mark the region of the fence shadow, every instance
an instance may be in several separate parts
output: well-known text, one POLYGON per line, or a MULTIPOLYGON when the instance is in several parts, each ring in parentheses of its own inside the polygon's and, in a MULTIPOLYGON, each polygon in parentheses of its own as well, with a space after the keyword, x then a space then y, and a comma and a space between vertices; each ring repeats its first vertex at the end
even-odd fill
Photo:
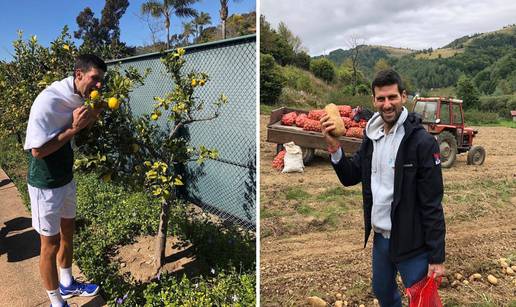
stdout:
POLYGON ((21 231, 31 228, 31 219, 26 217, 18 217, 4 223, 5 225, 0 231, 0 255, 7 254, 7 262, 17 262, 22 261, 39 256, 40 250, 40 241, 39 234, 33 229, 22 232, 21 231), (12 232, 20 232, 10 236, 7 235, 12 232))

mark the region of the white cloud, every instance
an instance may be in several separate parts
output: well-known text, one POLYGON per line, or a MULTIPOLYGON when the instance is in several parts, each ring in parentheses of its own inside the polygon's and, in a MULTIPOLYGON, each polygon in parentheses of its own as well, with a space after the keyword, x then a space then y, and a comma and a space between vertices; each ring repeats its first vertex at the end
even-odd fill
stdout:
POLYGON ((303 44, 312 55, 322 54, 338 48, 349 49, 347 42, 352 35, 356 35, 364 40, 366 44, 383 45, 416 49, 430 48, 439 48, 462 36, 476 33, 493 31, 501 28, 506 25, 516 23, 516 1, 508 0, 492 0, 488 1, 476 0, 394 0, 390 1, 372 0, 351 1, 341 0, 311 1, 305 0, 261 0, 261 12, 275 28, 280 21, 285 22, 290 30, 301 38, 303 44))

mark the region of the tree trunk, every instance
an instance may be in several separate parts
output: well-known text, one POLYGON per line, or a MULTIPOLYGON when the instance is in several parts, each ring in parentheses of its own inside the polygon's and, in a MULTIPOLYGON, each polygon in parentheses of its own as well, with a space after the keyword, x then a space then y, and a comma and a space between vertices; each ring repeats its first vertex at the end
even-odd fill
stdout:
POLYGON ((170 39, 169 28, 167 28, 167 49, 171 48, 170 47, 170 39))
POLYGON ((167 16, 165 21, 165 25, 167 30, 167 49, 171 48, 170 47, 170 21, 168 16, 167 16))
POLYGON ((352 96, 354 96, 356 95, 357 79, 357 70, 355 66, 355 64, 353 64, 353 78, 352 85, 353 83, 352 88, 352 96))
POLYGON ((222 20, 222 39, 226 39, 226 20, 222 20))
POLYGON ((160 221, 158 231, 156 238, 155 257, 156 260, 155 264, 156 268, 160 268, 164 264, 167 233, 170 214, 170 201, 162 201, 161 206, 160 221))

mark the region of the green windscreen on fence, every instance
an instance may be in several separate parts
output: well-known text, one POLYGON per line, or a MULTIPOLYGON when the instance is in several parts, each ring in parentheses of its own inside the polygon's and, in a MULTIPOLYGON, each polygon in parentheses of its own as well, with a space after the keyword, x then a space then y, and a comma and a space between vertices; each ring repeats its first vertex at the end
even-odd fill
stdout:
MULTIPOLYGON (((219 158, 215 160, 207 160, 202 167, 194 161, 188 163, 187 174, 194 179, 187 182, 187 191, 189 200, 225 220, 239 223, 248 229, 255 229, 256 225, 255 207, 256 189, 256 34, 210 43, 185 47, 186 52, 185 57, 186 62, 183 73, 192 71, 208 73, 209 79, 205 86, 196 88, 195 94, 209 105, 216 100, 222 93, 228 97, 228 103, 221 108, 219 117, 211 121, 195 122, 187 126, 191 145, 196 146, 201 145, 219 150, 219 158)), ((132 66, 142 74, 146 68, 151 68, 151 72, 145 80, 145 84, 135 89, 130 96, 131 109, 135 114, 150 113, 154 104, 153 97, 158 96, 162 97, 173 89, 172 79, 159 59, 164 55, 155 53, 108 62, 109 67, 118 64, 122 70, 132 66)), ((200 116, 211 114, 212 109, 207 107, 200 116)), ((162 125, 165 119, 161 116, 162 125)))

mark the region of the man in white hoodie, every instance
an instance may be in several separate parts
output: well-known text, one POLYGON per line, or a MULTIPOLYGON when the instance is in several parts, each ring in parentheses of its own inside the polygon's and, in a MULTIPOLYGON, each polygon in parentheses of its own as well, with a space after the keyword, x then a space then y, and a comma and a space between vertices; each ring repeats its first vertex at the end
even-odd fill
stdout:
POLYGON ((85 54, 77 57, 73 76, 54 82, 37 96, 31 108, 24 147, 29 153, 28 188, 31 204, 33 228, 40 234, 41 243, 40 260, 40 275, 53 307, 69 306, 63 299, 76 295, 85 296, 95 295, 100 288, 96 285, 76 282, 71 273, 76 209, 76 187, 73 177, 73 152, 70 142, 74 135, 95 121, 102 109, 92 110, 84 106, 84 99, 89 96, 92 90, 100 87, 107 67, 103 60, 94 55, 85 54), (57 266, 59 264, 59 280, 57 266))
POLYGON ((364 204, 364 217, 365 229, 364 248, 372 229, 374 232, 372 266, 373 273, 372 286, 381 306, 401 306, 401 297, 397 287, 395 276, 398 271, 406 288, 410 287, 426 276, 433 277, 444 275, 445 241, 445 224, 442 206, 443 186, 440 162, 439 146, 434 138, 422 127, 420 118, 415 114, 408 112, 404 105, 407 98, 400 76, 394 70, 386 70, 378 73, 372 83, 373 105, 377 111, 367 123, 362 144, 359 150, 350 158, 345 157, 338 140, 329 133, 336 127, 327 115, 320 120, 331 157, 332 164, 342 184, 348 186, 361 182, 364 204))

